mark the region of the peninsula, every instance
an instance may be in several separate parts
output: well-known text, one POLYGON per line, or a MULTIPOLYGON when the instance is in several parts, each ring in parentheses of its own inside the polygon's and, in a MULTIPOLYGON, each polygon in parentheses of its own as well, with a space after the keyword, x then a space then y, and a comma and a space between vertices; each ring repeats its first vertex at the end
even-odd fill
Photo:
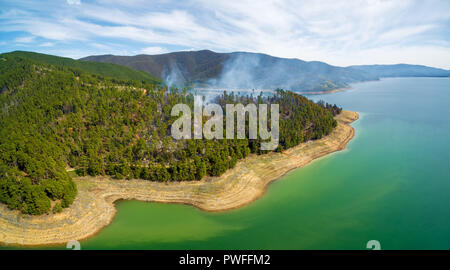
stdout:
POLYGON ((133 200, 187 204, 194 206, 206 211, 224 211, 238 208, 247 205, 262 196, 270 183, 292 170, 306 165, 312 161, 333 152, 345 149, 346 145, 354 136, 354 129, 349 124, 358 119, 358 113, 349 111, 343 111, 335 117, 338 123, 336 128, 328 135, 318 140, 306 142, 279 153, 273 152, 263 155, 252 154, 237 162, 236 166, 218 177, 204 177, 201 181, 181 182, 169 182, 165 183, 137 180, 118 180, 103 176, 97 177, 88 176, 75 178, 78 189, 78 195, 71 206, 56 214, 37 216, 24 215, 17 210, 9 210, 6 205, 0 204, 0 243, 4 244, 26 246, 66 244, 69 240, 81 240, 94 235, 104 227, 111 223, 116 213, 114 202, 121 200, 133 200))

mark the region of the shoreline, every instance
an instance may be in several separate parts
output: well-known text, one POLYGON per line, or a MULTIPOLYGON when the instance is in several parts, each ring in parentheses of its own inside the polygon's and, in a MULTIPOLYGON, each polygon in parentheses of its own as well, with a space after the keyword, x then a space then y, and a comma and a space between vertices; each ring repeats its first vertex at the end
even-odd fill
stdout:
POLYGON ((123 200, 131 200, 148 201, 162 203, 174 203, 191 205, 205 211, 215 212, 232 210, 248 205, 262 196, 266 191, 269 184, 295 169, 306 165, 316 159, 337 151, 343 150, 354 135, 354 128, 349 125, 360 117, 356 112, 344 111, 336 117, 338 125, 329 135, 321 139, 304 143, 280 153, 273 152, 260 156, 253 154, 239 161, 234 168, 228 170, 221 177, 207 177, 199 181, 185 182, 169 182, 165 183, 140 180, 115 180, 105 176, 99 177, 79 177, 74 179, 78 187, 78 196, 70 207, 57 214, 38 216, 21 215, 19 211, 10 210, 4 205, 0 203, 0 244, 15 246, 53 246, 66 244, 69 240, 82 240, 93 236, 99 232, 113 220, 117 211, 114 203, 123 200))
POLYGON ((329 94, 343 91, 350 90, 353 88, 351 87, 345 87, 341 88, 338 88, 330 90, 314 91, 309 92, 307 91, 299 92, 295 92, 302 95, 316 95, 329 94))

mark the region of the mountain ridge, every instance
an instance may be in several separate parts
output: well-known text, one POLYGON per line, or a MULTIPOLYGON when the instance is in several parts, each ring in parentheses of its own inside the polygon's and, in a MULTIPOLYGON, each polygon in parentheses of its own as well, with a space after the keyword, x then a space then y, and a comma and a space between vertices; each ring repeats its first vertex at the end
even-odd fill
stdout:
POLYGON ((247 88, 275 89, 280 88, 296 91, 328 91, 340 88, 348 87, 350 83, 364 81, 377 80, 383 77, 407 77, 414 76, 437 77, 450 77, 450 71, 442 69, 418 65, 401 64, 389 65, 354 65, 345 67, 335 66, 319 61, 306 61, 295 58, 286 58, 276 57, 261 53, 240 52, 220 53, 208 50, 199 51, 182 51, 153 55, 141 54, 133 56, 97 55, 84 57, 78 60, 84 61, 114 63, 127 66, 139 70, 147 72, 166 81, 167 84, 180 86, 193 85, 200 87, 247 88))

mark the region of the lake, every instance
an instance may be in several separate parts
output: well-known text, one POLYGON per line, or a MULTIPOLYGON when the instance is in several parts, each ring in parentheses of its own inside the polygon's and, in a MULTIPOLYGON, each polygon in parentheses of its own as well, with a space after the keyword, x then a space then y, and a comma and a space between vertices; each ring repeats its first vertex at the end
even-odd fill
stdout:
POLYGON ((83 249, 366 249, 366 243, 370 240, 379 240, 382 249, 450 249, 450 78, 392 78, 379 81, 354 84, 351 90, 331 94, 308 96, 316 101, 320 99, 360 113, 360 119, 353 124, 356 130, 355 138, 348 144, 347 149, 324 157, 303 168, 297 169, 270 185, 265 195, 253 203, 240 209, 217 213, 204 212, 191 206, 130 201, 117 203, 118 212, 112 224, 105 228, 94 237, 80 242, 83 249))

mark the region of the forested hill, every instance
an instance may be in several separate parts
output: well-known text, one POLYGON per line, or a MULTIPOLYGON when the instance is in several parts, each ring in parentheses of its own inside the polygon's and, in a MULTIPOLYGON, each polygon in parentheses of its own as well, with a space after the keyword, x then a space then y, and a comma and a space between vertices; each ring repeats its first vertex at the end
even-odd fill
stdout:
MULTIPOLYGON (((76 186, 68 172, 73 167, 78 175, 109 175, 118 179, 136 178, 154 181, 184 181, 200 179, 207 175, 217 176, 234 166, 238 160, 252 153, 265 154, 260 148, 260 140, 174 140, 170 135, 171 124, 177 118, 169 115, 174 104, 183 103, 193 106, 193 96, 185 91, 172 90, 141 80, 137 81, 105 77, 87 72, 76 65, 71 68, 64 59, 56 59, 50 65, 48 60, 40 61, 39 57, 32 58, 16 53, 0 55, 0 202, 7 204, 12 209, 18 209, 25 213, 37 215, 52 212, 58 212, 72 203, 77 193, 76 186)), ((237 96, 225 94, 216 101, 223 106, 227 103, 280 103, 280 143, 276 151, 286 149, 308 140, 320 138, 330 133, 336 124, 333 115, 341 112, 339 107, 321 103, 316 104, 302 96, 280 90, 274 95, 269 97, 237 96)))
POLYGON ((41 63, 50 64, 60 66, 64 66, 85 71, 94 74, 113 78, 121 80, 131 80, 144 81, 153 84, 158 84, 162 81, 160 79, 146 72, 133 69, 125 66, 109 63, 101 63, 81 61, 69 58, 31 52, 21 51, 15 51, 3 55, 7 55, 29 59, 41 63))
POLYGON ((295 91, 325 91, 349 86, 350 83, 363 81, 374 80, 384 77, 408 77, 412 76, 435 77, 450 77, 450 71, 431 67, 404 64, 394 65, 376 65, 339 67, 316 61, 305 61, 298 59, 279 58, 264 54, 244 52, 218 53, 207 50, 200 51, 186 51, 155 55, 118 56, 110 55, 101 55, 85 57, 79 60, 97 62, 114 63, 128 66, 135 69, 145 71, 176 85, 195 85, 201 87, 244 88, 274 89, 279 88, 295 91))

